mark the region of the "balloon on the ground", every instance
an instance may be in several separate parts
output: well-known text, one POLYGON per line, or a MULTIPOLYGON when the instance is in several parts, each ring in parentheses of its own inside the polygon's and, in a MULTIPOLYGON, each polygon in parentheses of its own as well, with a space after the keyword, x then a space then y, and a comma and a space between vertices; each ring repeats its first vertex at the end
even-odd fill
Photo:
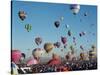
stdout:
POLYGON ((11 55, 11 59, 14 63, 18 64, 22 55, 20 50, 12 50, 11 55))
POLYGON ((37 59, 32 58, 28 59, 27 64, 27 66, 31 66, 35 64, 36 64, 40 63, 36 60, 37 59))
POLYGON ((58 55, 57 54, 53 54, 52 57, 51 61, 50 59, 49 62, 46 64, 51 65, 57 65, 61 64, 61 61, 58 55))
POLYGON ((39 59, 41 56, 43 52, 44 51, 40 48, 35 48, 32 52, 33 57, 37 59, 39 59))

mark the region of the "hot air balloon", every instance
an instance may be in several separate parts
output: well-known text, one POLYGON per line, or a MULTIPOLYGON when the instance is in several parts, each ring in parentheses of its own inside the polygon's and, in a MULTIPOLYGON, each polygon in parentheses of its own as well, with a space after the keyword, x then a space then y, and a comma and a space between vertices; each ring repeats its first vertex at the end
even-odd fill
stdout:
POLYGON ((70 49, 70 50, 74 50, 74 48, 71 44, 70 49))
POLYGON ((68 30, 68 36, 71 36, 71 30, 68 30))
POLYGON ((39 59, 41 56, 43 52, 44 51, 40 48, 35 48, 32 52, 32 54, 35 59, 39 59))
POLYGON ((52 57, 52 59, 46 64, 51 65, 57 65, 61 64, 61 61, 58 55, 57 54, 53 54, 52 57))
POLYGON ((23 11, 19 11, 18 15, 21 20, 23 21, 26 17, 26 13, 23 11))
POLYGON ((85 36, 86 32, 81 32, 83 36, 84 34, 85 36))
POLYGON ((57 29, 60 25, 60 22, 59 21, 55 21, 54 24, 57 29))
POLYGON ((63 15, 60 19, 62 22, 64 19, 63 15))
POLYGON ((35 39, 35 43, 38 45, 40 45, 42 42, 42 38, 40 37, 36 37, 35 39))
POLYGON ((80 44, 80 49, 83 50, 84 50, 83 46, 81 45, 80 44))
POLYGON ((89 59, 91 60, 96 57, 96 52, 94 50, 90 50, 89 53, 89 59))
POLYGON ((51 43, 45 43, 44 46, 45 51, 48 53, 53 49, 54 45, 51 43))
POLYGON ((28 59, 27 64, 27 66, 31 66, 35 64, 39 64, 40 63, 36 60, 37 59, 32 58, 28 59))
POLYGON ((60 42, 56 42, 55 44, 54 42, 54 46, 58 48, 60 47, 61 43, 60 42))
POLYGON ((67 38, 65 37, 61 37, 61 40, 63 44, 66 44, 67 40, 67 38))
POLYGON ((80 60, 84 60, 85 58, 85 57, 84 53, 80 53, 80 60))
POLYGON ((93 45, 91 46, 92 50, 95 50, 96 46, 95 48, 95 45, 93 45))
POLYGON ((26 23, 25 28, 27 31, 28 33, 31 29, 32 31, 32 25, 28 24, 27 25, 26 23))
POLYGON ((87 16, 89 14, 86 12, 85 11, 84 16, 87 16))
POLYGON ((12 50, 11 54, 11 58, 12 62, 17 63, 15 64, 19 64, 20 59, 22 55, 20 50, 12 50))
POLYGON ((70 28, 69 27, 68 23, 66 26, 65 24, 66 29, 70 28))
POLYGON ((80 9, 80 5, 76 4, 72 4, 71 6, 70 4, 70 8, 72 12, 74 15, 78 14, 80 9))
POLYGON ((82 33, 79 33, 79 36, 82 37, 82 33))

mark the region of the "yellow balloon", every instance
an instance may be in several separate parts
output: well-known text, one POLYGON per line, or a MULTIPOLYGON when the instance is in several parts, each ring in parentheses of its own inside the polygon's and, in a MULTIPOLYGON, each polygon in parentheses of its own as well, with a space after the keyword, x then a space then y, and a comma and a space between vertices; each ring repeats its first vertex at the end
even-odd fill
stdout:
POLYGON ((45 43, 44 46, 45 51, 48 53, 53 49, 54 45, 51 43, 45 43))

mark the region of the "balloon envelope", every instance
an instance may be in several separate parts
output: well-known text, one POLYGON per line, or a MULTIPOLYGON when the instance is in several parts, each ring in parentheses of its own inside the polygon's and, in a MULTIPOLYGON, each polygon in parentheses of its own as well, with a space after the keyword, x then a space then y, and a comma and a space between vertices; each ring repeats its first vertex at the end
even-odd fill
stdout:
POLYGON ((61 37, 61 40, 63 44, 66 44, 67 40, 67 38, 65 37, 61 37))
POLYGON ((76 4, 72 4, 71 6, 70 4, 70 10, 71 8, 72 12, 74 15, 78 14, 78 13, 80 9, 80 5, 76 4))
POLYGON ((52 54, 52 58, 48 63, 48 65, 57 65, 61 64, 61 62, 60 57, 56 54, 52 54))
POLYGON ((20 50, 12 50, 11 55, 11 59, 14 63, 18 64, 20 59, 22 55, 20 50))
POLYGON ((29 59, 27 62, 27 66, 31 66, 32 65, 40 63, 35 59, 33 58, 29 59))
POLYGON ((31 29, 32 31, 32 26, 29 24, 27 24, 26 23, 25 28, 27 31, 28 33, 31 29))
POLYGON ((54 47, 55 45, 58 49, 60 47, 61 43, 60 42, 56 42, 55 44, 54 42, 54 47))
POLYGON ((55 21, 54 24, 57 29, 60 25, 60 22, 59 21, 55 21))
POLYGON ((35 38, 35 42, 38 46, 39 45, 42 43, 42 38, 38 37, 35 38))
POLYGON ((39 48, 35 48, 32 52, 32 56, 33 54, 34 58, 38 58, 36 59, 40 58, 43 52, 43 50, 39 48))
POLYGON ((23 21, 26 17, 26 15, 24 11, 19 11, 18 16, 19 14, 19 18, 23 21))
POLYGON ((54 45, 51 43, 45 43, 44 46, 45 51, 48 53, 53 49, 54 45))
POLYGON ((68 36, 71 36, 71 32, 72 31, 68 30, 68 36))

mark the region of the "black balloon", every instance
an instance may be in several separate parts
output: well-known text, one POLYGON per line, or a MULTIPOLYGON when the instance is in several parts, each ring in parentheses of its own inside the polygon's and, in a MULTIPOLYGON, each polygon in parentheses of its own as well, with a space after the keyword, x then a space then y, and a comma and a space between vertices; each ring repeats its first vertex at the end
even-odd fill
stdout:
POLYGON ((60 25, 60 22, 59 21, 55 21, 54 24, 57 29, 60 25))

